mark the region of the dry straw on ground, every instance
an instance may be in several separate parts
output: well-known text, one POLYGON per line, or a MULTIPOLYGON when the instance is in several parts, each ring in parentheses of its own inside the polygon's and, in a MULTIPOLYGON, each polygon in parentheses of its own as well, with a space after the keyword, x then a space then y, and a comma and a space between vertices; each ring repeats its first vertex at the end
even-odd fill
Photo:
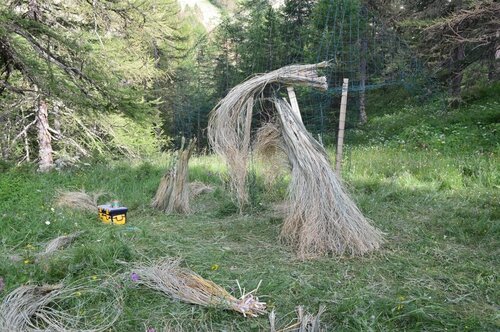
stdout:
POLYGON ((220 286, 209 280, 203 278, 194 272, 188 269, 179 267, 180 261, 177 259, 166 259, 150 265, 137 265, 132 268, 132 280, 154 290, 159 291, 175 299, 189 303, 235 311, 242 313, 246 317, 254 317, 266 313, 266 303, 260 302, 254 294, 257 289, 248 293, 240 290, 242 294, 239 299, 233 296, 220 286))
POLYGON ((245 187, 247 175, 247 166, 250 150, 250 137, 254 100, 260 96, 266 86, 272 83, 280 84, 303 85, 326 90, 327 86, 326 78, 317 76, 317 69, 328 66, 327 61, 318 64, 306 65, 294 65, 281 68, 272 72, 256 76, 234 87, 225 98, 221 100, 211 112, 208 127, 208 137, 210 144, 216 153, 220 155, 228 165, 228 169, 231 180, 231 186, 241 210, 248 201, 248 194, 245 187))
POLYGON ((66 247, 84 232, 80 231, 69 235, 65 235, 57 237, 49 242, 48 242, 43 251, 37 254, 37 258, 43 258, 47 257, 51 255, 57 251, 66 247))
MULTIPOLYGON (((293 110, 289 102, 274 98, 270 116, 276 122, 265 126, 257 131, 258 140, 255 146, 263 153, 269 154, 273 152, 283 151, 286 155, 291 169, 291 179, 285 220, 280 237, 297 249, 298 255, 303 259, 331 253, 341 255, 346 254, 361 255, 379 248, 382 241, 382 233, 370 224, 347 194, 340 181, 332 170, 324 148, 307 131, 303 124, 298 110, 293 110)), ((233 190, 241 210, 248 200, 247 190, 245 184, 249 154, 252 109, 254 102, 268 84, 273 83, 275 88, 279 88, 279 84, 288 85, 303 85, 323 89, 327 88, 326 78, 318 76, 316 70, 328 64, 324 62, 314 65, 297 65, 285 67, 272 72, 254 77, 233 88, 211 113, 208 130, 209 140, 214 150, 227 162, 233 190)))
POLYGON ((178 157, 175 168, 169 169, 165 175, 162 178, 152 203, 153 207, 166 213, 177 213, 186 214, 190 213, 189 200, 188 173, 188 163, 191 155, 195 147, 196 139, 191 140, 185 150, 184 147, 184 138, 178 153, 178 157))
POLYGON ((102 192, 98 192, 89 194, 82 190, 83 191, 59 191, 58 196, 56 200, 56 206, 69 208, 78 210, 82 210, 92 212, 97 212, 97 204, 98 198, 105 194, 102 192))
POLYGON ((200 195, 214 192, 214 187, 212 186, 199 181, 196 181, 189 183, 189 190, 190 198, 194 198, 200 195))
POLYGON ((66 285, 62 284, 38 286, 34 285, 24 285, 17 288, 7 295, 0 306, 0 332, 18 331, 29 332, 56 332, 77 331, 96 332, 108 330, 117 320, 122 311, 122 295, 117 286, 112 283, 106 282, 98 285, 88 282, 82 282, 78 284, 66 285))
POLYGON ((298 306, 296 309, 297 319, 293 322, 281 328, 276 329, 276 316, 274 310, 269 314, 270 332, 322 332, 328 330, 321 324, 320 317, 325 311, 326 307, 321 305, 316 315, 306 312, 302 306, 298 306))

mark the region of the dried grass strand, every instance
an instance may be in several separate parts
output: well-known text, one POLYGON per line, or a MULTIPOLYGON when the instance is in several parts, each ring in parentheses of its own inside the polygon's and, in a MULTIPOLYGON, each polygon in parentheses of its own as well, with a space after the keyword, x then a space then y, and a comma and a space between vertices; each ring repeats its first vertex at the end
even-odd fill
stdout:
POLYGON ((135 265, 132 270, 138 277, 137 283, 154 290, 159 291, 175 299, 188 303, 236 311, 243 314, 246 317, 254 317, 266 313, 266 303, 260 302, 254 294, 257 289, 247 293, 242 289, 240 299, 236 298, 226 291, 225 289, 211 281, 203 278, 194 272, 188 269, 180 267, 180 260, 167 258, 150 265, 135 265))
POLYGON ((190 183, 189 184, 189 188, 190 198, 194 198, 202 194, 211 193, 215 190, 213 186, 204 183, 200 181, 195 181, 190 183))

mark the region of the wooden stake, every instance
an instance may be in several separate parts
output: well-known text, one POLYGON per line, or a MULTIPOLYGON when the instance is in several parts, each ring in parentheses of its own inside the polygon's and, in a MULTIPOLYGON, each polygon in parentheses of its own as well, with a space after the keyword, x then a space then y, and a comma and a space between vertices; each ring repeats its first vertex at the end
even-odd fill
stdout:
POLYGON ((344 78, 343 83, 340 110, 339 128, 338 137, 337 151, 336 158, 336 172, 339 178, 341 177, 341 172, 342 154, 343 148, 344 132, 346 112, 347 101, 348 85, 348 78, 344 78))
POLYGON ((300 121, 301 123, 302 121, 302 120, 299 107, 297 100, 296 95, 294 91, 294 88, 290 86, 288 86, 287 89, 290 101, 291 107, 292 105, 292 110, 296 116, 297 116, 300 121))

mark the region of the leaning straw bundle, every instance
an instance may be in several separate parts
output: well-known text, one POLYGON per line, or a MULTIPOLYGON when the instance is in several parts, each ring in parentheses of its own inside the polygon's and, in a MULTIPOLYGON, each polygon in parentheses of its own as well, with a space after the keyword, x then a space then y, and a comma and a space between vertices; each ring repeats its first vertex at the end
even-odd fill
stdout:
POLYGON ((62 284, 41 286, 31 285, 20 286, 5 297, 0 307, 0 331, 5 332, 15 331, 40 332, 45 331, 49 332, 83 331, 90 332, 105 331, 114 325, 122 310, 122 294, 117 292, 118 287, 106 283, 98 285, 82 283, 66 286, 62 284))
POLYGON ((361 255, 379 248, 382 241, 382 233, 371 225, 348 195, 331 167, 325 149, 307 131, 302 122, 294 113, 289 103, 278 99, 273 99, 279 118, 285 148, 291 167, 291 181, 289 185, 289 207, 281 233, 282 237, 297 248, 299 255, 303 258, 331 253, 341 254, 361 255))
POLYGON ((72 234, 60 236, 50 241, 45 247, 44 251, 41 252, 37 254, 37 258, 42 258, 47 257, 51 255, 58 250, 59 250, 69 245, 75 239, 80 236, 83 232, 76 232, 72 234))
POLYGON ((164 293, 176 299, 189 303, 205 306, 210 306, 217 307, 228 310, 233 310, 241 313, 246 317, 255 317, 266 312, 266 303, 257 301, 259 299, 252 294, 258 289, 248 293, 242 292, 242 296, 238 299, 231 295, 226 290, 209 280, 203 278, 194 272, 184 268, 179 267, 180 261, 175 259, 165 259, 155 264, 148 266, 140 265, 136 265, 133 269, 134 280, 138 283, 150 288, 164 293))
POLYGON ((97 199, 105 193, 99 192, 89 194, 82 190, 82 191, 71 192, 65 191, 61 191, 58 193, 58 197, 56 201, 56 205, 60 207, 66 207, 79 210, 83 210, 91 212, 97 212, 97 199))
POLYGON ((162 178, 154 198, 153 197, 152 206, 157 209, 169 213, 178 213, 187 214, 190 212, 189 203, 188 172, 188 163, 195 146, 196 139, 191 140, 186 149, 184 149, 184 137, 181 146, 178 152, 178 157, 175 169, 170 169, 162 178))
POLYGON ((245 188, 250 141, 251 123, 254 100, 264 89, 266 85, 273 83, 308 86, 326 90, 327 86, 326 78, 318 76, 316 70, 327 66, 327 61, 316 64, 302 65, 293 65, 281 68, 272 72, 256 76, 234 87, 225 98, 220 101, 211 112, 208 127, 208 139, 214 151, 222 157, 228 165, 228 169, 231 180, 231 185, 241 210, 248 201, 248 194, 245 188))

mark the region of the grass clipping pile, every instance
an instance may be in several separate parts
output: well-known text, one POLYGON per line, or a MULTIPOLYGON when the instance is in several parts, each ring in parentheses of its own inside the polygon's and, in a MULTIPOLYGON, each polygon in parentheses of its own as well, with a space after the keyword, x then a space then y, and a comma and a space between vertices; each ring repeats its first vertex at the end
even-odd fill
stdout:
POLYGON ((123 296, 116 285, 105 282, 99 285, 88 282, 79 282, 81 283, 67 285, 63 284, 49 285, 24 285, 17 288, 5 297, 0 307, 0 331, 21 331, 36 332, 49 331, 53 332, 72 331, 98 332, 107 330, 113 326, 121 314, 123 305, 123 296))
POLYGON ((256 317, 262 314, 266 313, 266 303, 260 302, 254 294, 257 290, 256 289, 246 294, 243 290, 240 299, 233 296, 223 288, 209 280, 203 278, 194 272, 184 268, 179 267, 180 260, 168 258, 151 265, 136 265, 133 269, 132 276, 132 280, 147 287, 161 292, 175 299, 188 303, 231 310, 241 313, 246 317, 256 317))
MULTIPOLYGON (((266 129, 267 141, 275 147, 276 143, 287 156, 292 175, 289 187, 288 209, 280 236, 296 248, 299 256, 304 259, 333 253, 339 255, 362 255, 379 248, 383 240, 382 233, 371 225, 348 195, 331 167, 325 149, 307 131, 299 115, 294 113, 290 104, 285 100, 272 98, 274 122, 264 126, 274 126, 275 133, 270 127, 266 129)), ((245 183, 250 143, 251 121, 254 101, 262 97, 262 93, 267 85, 301 85, 327 90, 326 78, 318 76, 317 69, 328 66, 326 62, 317 64, 288 66, 269 73, 254 77, 233 88, 229 93, 213 110, 210 117, 208 129, 208 136, 213 149, 227 162, 233 190, 241 207, 248 202, 248 195, 245 183)), ((266 150, 264 146, 257 149, 266 150)))

